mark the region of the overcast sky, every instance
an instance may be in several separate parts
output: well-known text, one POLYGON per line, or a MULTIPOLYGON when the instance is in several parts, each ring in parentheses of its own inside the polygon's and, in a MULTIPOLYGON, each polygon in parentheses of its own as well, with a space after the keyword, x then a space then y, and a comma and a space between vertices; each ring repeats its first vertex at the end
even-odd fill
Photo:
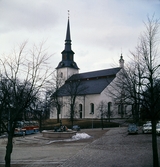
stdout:
POLYGON ((70 25, 72 44, 72 49, 75 53, 74 58, 81 72, 93 71, 112 67, 114 63, 118 63, 122 51, 125 61, 130 56, 129 51, 133 51, 136 45, 141 32, 145 30, 143 22, 147 20, 147 16, 151 16, 155 13, 155 18, 160 18, 160 0, 0 0, 0 54, 7 54, 12 51, 14 47, 27 40, 30 45, 34 43, 38 45, 41 41, 46 41, 45 48, 48 48, 48 53, 53 55, 51 59, 53 70, 55 69, 62 58, 61 53, 64 48, 64 42, 66 33, 68 14, 68 9, 70 12, 70 25))

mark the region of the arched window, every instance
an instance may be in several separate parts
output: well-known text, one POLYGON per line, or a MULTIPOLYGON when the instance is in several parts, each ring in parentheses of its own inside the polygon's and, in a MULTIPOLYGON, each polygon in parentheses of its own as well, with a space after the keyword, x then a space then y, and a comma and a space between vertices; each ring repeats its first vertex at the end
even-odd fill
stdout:
POLYGON ((118 114, 121 114, 122 117, 124 113, 124 105, 123 104, 119 104, 118 107, 118 114))
POLYGON ((124 108, 124 113, 127 114, 127 105, 125 105, 124 108))
POLYGON ((111 112, 112 103, 110 102, 108 102, 108 112, 111 112))
POLYGON ((79 117, 82 118, 82 104, 79 104, 79 115, 80 113, 79 117))
POLYGON ((60 77, 63 78, 63 73, 61 71, 60 77))
POLYGON ((82 104, 79 104, 79 111, 82 111, 82 104))
POLYGON ((90 114, 94 114, 94 104, 92 103, 90 103, 90 114))

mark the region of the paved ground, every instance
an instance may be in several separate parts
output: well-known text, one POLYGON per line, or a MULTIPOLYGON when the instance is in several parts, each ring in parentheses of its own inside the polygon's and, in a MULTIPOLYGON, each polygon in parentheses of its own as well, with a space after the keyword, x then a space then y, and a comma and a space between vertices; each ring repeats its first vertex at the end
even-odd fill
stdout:
MULTIPOLYGON (((84 147, 103 135, 104 134, 109 130, 106 130, 103 131, 99 129, 95 130, 91 130, 85 129, 87 130, 81 130, 80 133, 86 133, 90 135, 91 137, 90 139, 86 139, 77 141, 67 141, 53 142, 53 141, 49 139, 43 138, 41 134, 29 135, 24 138, 22 137, 18 137, 14 138, 14 146, 12 156, 12 167, 32 167, 30 166, 38 167, 45 166, 50 167, 55 167, 61 164, 69 158, 73 156, 78 153, 78 151, 84 148, 84 147)), ((4 158, 6 147, 6 141, 8 141, 4 138, 0 140, 0 167, 4 166, 4 158)))
MULTIPOLYGON (((80 151, 73 157, 65 161, 60 167, 98 167, 96 166, 105 167, 103 166, 110 167, 152 167, 152 153, 151 140, 151 136, 150 134, 146 135, 142 134, 134 135, 128 135, 126 132, 126 128, 114 128, 109 131, 99 139, 93 142, 80 151)), ((160 155, 160 137, 158 137, 159 153, 160 155)))
MULTIPOLYGON (((84 140, 71 142, 51 142, 47 139, 45 140, 41 138, 40 134, 36 135, 28 136, 24 138, 14 138, 14 150, 12 154, 12 163, 12 167, 98 167, 96 166, 103 167, 152 167, 152 155, 151 138, 151 134, 143 134, 139 133, 138 135, 127 135, 127 127, 120 127, 118 128, 106 129, 103 131, 99 129, 93 130, 86 130, 82 131, 92 136, 92 138, 84 140)), ((0 139, 0 167, 4 165, 5 143, 5 139, 0 139)), ((160 155, 160 136, 157 137, 158 141, 159 153, 160 155)))

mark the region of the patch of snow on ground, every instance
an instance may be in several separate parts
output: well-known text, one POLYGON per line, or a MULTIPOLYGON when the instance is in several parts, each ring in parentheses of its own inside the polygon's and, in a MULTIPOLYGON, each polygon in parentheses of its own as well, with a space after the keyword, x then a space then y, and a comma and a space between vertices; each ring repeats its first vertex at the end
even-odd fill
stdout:
POLYGON ((92 136, 87 135, 89 134, 83 133, 77 133, 76 135, 72 136, 73 141, 74 140, 87 139, 91 137, 92 136))
POLYGON ((54 140, 50 141, 47 143, 45 144, 51 144, 52 143, 65 141, 68 142, 79 140, 83 139, 87 139, 91 137, 91 136, 85 133, 78 133, 75 135, 71 137, 73 138, 69 139, 59 140, 54 140))

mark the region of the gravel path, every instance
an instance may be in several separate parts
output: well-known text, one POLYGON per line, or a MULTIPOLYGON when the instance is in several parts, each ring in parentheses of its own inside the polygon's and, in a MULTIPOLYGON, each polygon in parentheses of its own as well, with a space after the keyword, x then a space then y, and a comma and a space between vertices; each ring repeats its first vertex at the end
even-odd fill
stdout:
MULTIPOLYGON (((142 134, 141 132, 137 135, 127 135, 127 127, 117 127, 119 128, 104 129, 106 130, 96 129, 84 130, 80 132, 84 132, 92 136, 92 138, 88 139, 71 142, 52 142, 47 139, 43 139, 40 135, 42 134, 33 135, 14 139, 14 150, 12 154, 12 167, 98 167, 152 167, 152 144, 151 134, 142 134)), ((5 144, 5 139, 0 139, 0 167, 4 166, 5 144)), ((159 154, 160 156, 160 135, 156 138, 158 139, 159 154)))

